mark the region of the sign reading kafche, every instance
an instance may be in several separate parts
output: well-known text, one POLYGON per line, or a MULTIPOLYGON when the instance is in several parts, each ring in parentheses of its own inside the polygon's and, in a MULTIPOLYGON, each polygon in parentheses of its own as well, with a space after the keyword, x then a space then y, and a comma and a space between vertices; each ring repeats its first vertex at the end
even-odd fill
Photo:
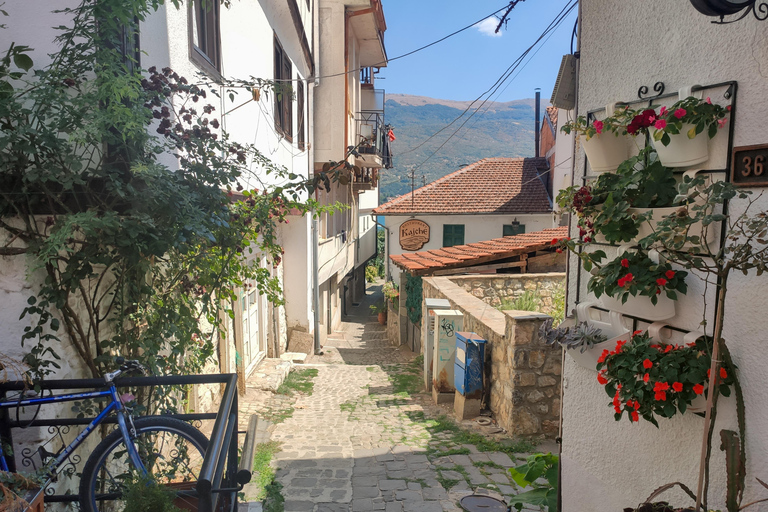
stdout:
POLYGON ((422 248, 430 239, 430 228, 428 224, 420 220, 411 219, 401 224, 399 231, 399 239, 400 245, 403 250, 416 251, 422 248))

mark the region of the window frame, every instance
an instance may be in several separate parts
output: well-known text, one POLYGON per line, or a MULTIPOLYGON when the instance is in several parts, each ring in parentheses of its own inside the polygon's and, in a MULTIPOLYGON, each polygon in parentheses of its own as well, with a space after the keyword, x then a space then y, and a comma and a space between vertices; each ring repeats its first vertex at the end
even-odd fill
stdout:
POLYGON ((465 232, 466 232, 464 224, 443 224, 443 234, 442 247, 451 247, 465 244, 465 232), (449 237, 453 239, 457 238, 459 235, 455 232, 457 228, 461 228, 461 239, 460 243, 452 243, 449 245, 447 245, 447 238, 449 237), (448 229, 446 228, 450 228, 451 233, 447 233, 448 229))
POLYGON ((208 74, 217 79, 221 79, 221 31, 220 0, 189 0, 188 5, 188 25, 189 59, 208 74), (213 26, 213 34, 209 29, 205 34, 205 48, 198 46, 195 42, 195 30, 197 29, 198 36, 209 27, 213 26), (199 16, 203 9, 210 5, 210 9, 204 9, 205 16, 199 16), (213 46, 211 53, 209 46, 213 46))
MULTIPOLYGON (((289 142, 293 142, 293 87, 289 83, 289 90, 285 91, 275 91, 274 98, 274 112, 275 130, 289 142)), ((288 80, 293 81, 293 65, 275 33, 274 38, 274 78, 275 82, 288 80)))

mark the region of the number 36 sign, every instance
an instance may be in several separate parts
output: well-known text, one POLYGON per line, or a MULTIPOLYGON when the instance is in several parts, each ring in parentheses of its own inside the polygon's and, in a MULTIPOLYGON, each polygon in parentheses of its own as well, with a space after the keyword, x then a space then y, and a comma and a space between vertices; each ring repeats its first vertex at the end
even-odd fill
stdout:
POLYGON ((768 186, 768 144, 747 146, 734 148, 733 153, 731 176, 731 181, 735 184, 745 187, 749 187, 768 186))

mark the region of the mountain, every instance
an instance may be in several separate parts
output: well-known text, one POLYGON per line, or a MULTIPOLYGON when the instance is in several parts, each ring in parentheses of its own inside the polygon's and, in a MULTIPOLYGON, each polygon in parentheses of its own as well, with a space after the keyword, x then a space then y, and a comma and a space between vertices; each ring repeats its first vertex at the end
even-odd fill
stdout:
POLYGON ((392 126, 397 138, 392 144, 394 168, 383 170, 380 182, 382 202, 411 191, 410 169, 416 167, 416 188, 423 186, 425 176, 427 184, 466 165, 487 157, 511 157, 534 156, 534 122, 535 104, 534 99, 525 99, 508 102, 490 102, 479 108, 480 102, 470 106, 472 102, 435 99, 426 97, 400 94, 389 94, 385 106, 385 120, 392 126), (445 128, 468 107, 468 112, 450 126, 445 128), (465 121, 465 125, 454 135, 450 137, 465 121), (441 132, 427 140, 430 136, 444 128, 441 132), (475 115, 467 121, 469 115, 476 111, 475 115))

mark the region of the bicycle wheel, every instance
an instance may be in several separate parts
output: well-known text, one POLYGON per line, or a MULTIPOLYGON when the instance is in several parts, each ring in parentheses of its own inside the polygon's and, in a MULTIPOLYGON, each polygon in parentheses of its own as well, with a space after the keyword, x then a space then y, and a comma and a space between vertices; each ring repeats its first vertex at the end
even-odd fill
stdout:
MULTIPOLYGON (((208 446, 208 439, 193 426, 180 420, 168 417, 147 417, 134 420, 137 435, 134 441, 140 458, 148 472, 158 484, 178 490, 175 504, 181 508, 186 508, 184 490, 194 490, 205 452, 208 446)), ((96 448, 88 459, 83 470, 79 488, 81 512, 119 512, 126 506, 120 498, 126 485, 135 475, 135 469, 129 458, 121 431, 117 429, 109 434, 96 448)), ((192 501, 187 495, 186 499, 196 511, 196 497, 192 501)))

